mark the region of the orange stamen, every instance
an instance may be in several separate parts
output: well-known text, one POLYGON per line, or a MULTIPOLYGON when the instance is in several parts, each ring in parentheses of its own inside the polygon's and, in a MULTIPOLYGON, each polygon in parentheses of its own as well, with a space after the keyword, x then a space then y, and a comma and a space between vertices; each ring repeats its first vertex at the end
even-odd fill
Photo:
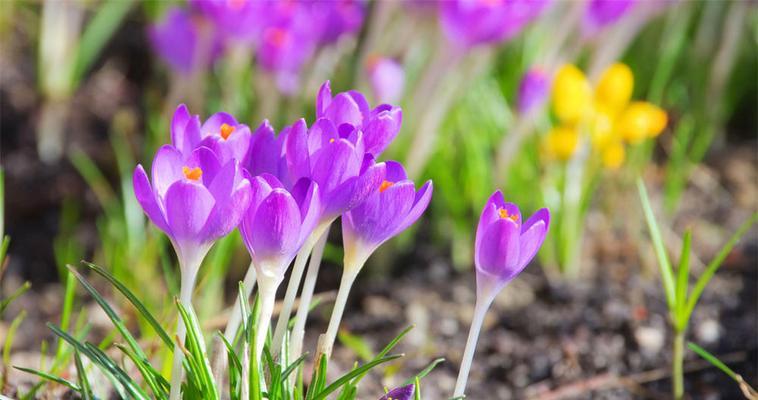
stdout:
POLYGON ((288 32, 282 29, 278 28, 270 28, 266 30, 265 35, 266 40, 272 44, 277 47, 281 47, 288 39, 288 32))
POLYGON ((235 128, 235 127, 229 125, 225 123, 221 125, 220 132, 221 137, 225 140, 234 132, 235 128))
POLYGON ((335 140, 336 139, 332 138, 329 140, 329 143, 333 143, 335 140))
POLYGON ((185 165, 182 169, 182 170, 186 178, 190 180, 196 181, 200 179, 202 175, 203 171, 198 167, 190 168, 186 166, 185 165))
POLYGON ((509 215, 508 211, 503 208, 501 208, 497 210, 501 219, 509 219, 515 222, 518 220, 518 216, 514 214, 515 215, 509 215))
POLYGON ((380 193, 384 192, 386 190, 394 185, 394 182, 389 182, 391 181, 384 180, 381 184, 379 188, 380 193))

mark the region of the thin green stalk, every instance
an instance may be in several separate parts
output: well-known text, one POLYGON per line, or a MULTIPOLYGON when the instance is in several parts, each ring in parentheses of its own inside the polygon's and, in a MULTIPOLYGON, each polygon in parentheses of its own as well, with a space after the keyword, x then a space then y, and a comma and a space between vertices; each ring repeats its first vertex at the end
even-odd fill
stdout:
POLYGON ((684 395, 683 372, 684 343, 685 331, 675 331, 673 346, 672 373, 672 388, 674 399, 678 400, 682 399, 684 395))

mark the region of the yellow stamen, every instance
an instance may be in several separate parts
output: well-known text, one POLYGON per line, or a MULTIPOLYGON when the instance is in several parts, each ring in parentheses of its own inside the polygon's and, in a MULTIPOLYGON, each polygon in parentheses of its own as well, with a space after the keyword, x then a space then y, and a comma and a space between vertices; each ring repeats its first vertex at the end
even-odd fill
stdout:
POLYGON ((288 40, 289 36, 288 32, 283 29, 279 28, 268 28, 264 34, 267 41, 272 44, 276 47, 280 47, 284 45, 287 40, 288 40))
POLYGON ((182 170, 186 178, 190 180, 194 180, 195 181, 200 179, 202 175, 203 171, 198 167, 190 168, 186 166, 185 165, 182 169, 182 170))
POLYGON ((336 139, 332 138, 329 140, 329 143, 333 143, 335 140, 336 139))
POLYGON ((514 214, 515 215, 509 215, 508 211, 505 208, 501 208, 497 210, 501 219, 507 219, 505 218, 512 220, 513 222, 517 222, 518 218, 518 216, 514 214))
POLYGON ((381 184, 379 188, 380 193, 384 192, 386 190, 394 185, 394 182, 389 182, 391 181, 384 180, 381 184))
POLYGON ((235 128, 235 127, 229 125, 225 123, 221 125, 220 132, 221 137, 225 140, 234 132, 235 128))

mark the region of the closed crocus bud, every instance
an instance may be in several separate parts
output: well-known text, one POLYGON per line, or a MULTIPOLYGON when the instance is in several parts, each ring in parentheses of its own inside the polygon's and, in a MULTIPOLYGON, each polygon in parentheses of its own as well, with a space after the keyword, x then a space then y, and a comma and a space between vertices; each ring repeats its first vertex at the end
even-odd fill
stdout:
POLYGON ((206 147, 212 150, 223 165, 232 160, 236 160, 241 163, 246 159, 251 138, 251 131, 245 124, 239 124, 232 115, 221 112, 214 114, 201 124, 199 116, 190 114, 186 106, 182 103, 175 112, 171 124, 171 132, 172 144, 185 156, 191 154, 197 147, 206 147))
POLYGON ((557 73, 553 83, 552 94, 552 105, 555 115, 563 122, 569 124, 574 124, 578 123, 586 117, 592 108, 592 89, 583 72, 573 65, 564 65, 557 73))
POLYGON ((515 204, 505 202, 502 192, 496 191, 486 203, 481 214, 476 234, 475 253, 475 261, 477 277, 477 290, 480 296, 494 297, 500 289, 518 275, 534 257, 541 246, 547 233, 549 225, 549 211, 544 208, 539 210, 524 223, 519 209, 515 204))
POLYGON ((569 160, 575 154, 579 141, 579 133, 575 128, 566 126, 558 126, 551 130, 546 137, 545 142, 545 150, 550 157, 563 161, 569 160))
POLYGON ((385 174, 384 163, 374 163, 373 158, 365 152, 362 132, 349 125, 342 125, 339 132, 330 120, 321 118, 308 130, 304 120, 300 120, 291 127, 285 140, 286 158, 290 177, 294 181, 304 177, 311 179, 318 183, 321 197, 321 222, 328 224, 340 215, 361 203, 381 184, 385 174))
POLYGON ((648 102, 632 102, 621 114, 617 123, 617 128, 621 137, 630 144, 636 144, 641 142, 648 138, 656 137, 664 130, 667 123, 667 115, 662 109, 648 102))
POLYGON ((394 60, 388 58, 376 57, 370 57, 367 62, 367 70, 372 89, 375 97, 379 102, 386 103, 393 103, 398 102, 401 98, 403 93, 405 82, 405 74, 401 65, 394 60))
POLYGON ((321 87, 318 93, 316 103, 316 118, 323 118, 328 120, 337 128, 342 131, 345 124, 362 131, 365 145, 365 152, 377 158, 395 138, 400 129, 402 121, 402 110, 398 107, 387 104, 381 104, 373 109, 369 109, 369 105, 362 93, 355 91, 342 92, 333 97, 328 80, 321 87))
POLYGON ((547 96, 549 89, 549 78, 545 72, 539 68, 531 68, 522 78, 518 90, 517 106, 520 113, 524 114, 529 112, 542 104, 547 96))
POLYGON ((222 165, 217 156, 209 148, 201 147, 195 150, 186 158, 173 146, 165 145, 158 150, 152 164, 152 186, 141 164, 134 171, 133 181, 136 198, 152 222, 169 236, 181 263, 197 267, 211 246, 216 240, 232 231, 239 223, 250 201, 250 183, 243 176, 236 160, 231 160, 222 165))
POLYGON ((604 28, 617 22, 629 11, 630 11, 636 2, 636 0, 590 0, 587 4, 583 22, 583 32, 590 35, 596 33, 604 28))
POLYGON ((393 389, 380 398, 379 400, 408 400, 412 399, 415 392, 415 384, 411 384, 403 386, 393 389))
POLYGON ((289 179, 286 160, 284 142, 291 127, 287 127, 278 135, 276 135, 274 129, 266 119, 253 133, 251 139, 247 156, 243 165, 248 172, 253 176, 257 176, 266 173, 273 175, 287 187, 291 187, 292 183, 289 179))
POLYGON ((387 161, 385 178, 381 185, 360 204, 344 215, 342 220, 343 236, 345 252, 345 268, 359 269, 374 250, 386 241, 402 232, 417 220, 426 209, 431 199, 432 193, 432 182, 428 181, 416 192, 414 182, 409 180, 401 164, 395 161, 387 161))
POLYGON ((629 102, 632 95, 634 83, 634 77, 630 68, 626 65, 622 63, 615 63, 606 69, 602 74, 595 89, 595 102, 598 109, 604 110, 609 114, 614 115, 623 109, 629 102))

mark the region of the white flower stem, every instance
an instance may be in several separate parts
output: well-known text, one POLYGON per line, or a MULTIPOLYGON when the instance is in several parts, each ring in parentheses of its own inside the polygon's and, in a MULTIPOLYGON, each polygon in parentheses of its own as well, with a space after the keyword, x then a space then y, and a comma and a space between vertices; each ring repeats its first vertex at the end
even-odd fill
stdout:
POLYGON ((464 395, 465 390, 476 346, 484 318, 494 296, 482 296, 480 293, 477 297, 474 313, 467 341, 454 391, 453 397, 459 397, 464 395))
MULTIPOLYGON (((192 294, 196 278, 200 265, 200 261, 194 262, 180 262, 181 275, 180 292, 180 303, 188 310, 192 309, 192 294)), ((174 346, 170 394, 170 400, 179 400, 181 393, 181 384, 183 372, 182 363, 184 356, 178 342, 174 346)), ((185 341, 186 328, 180 315, 177 322, 176 338, 181 341, 185 341)))
POLYGON ((349 294, 353 284, 362 266, 363 265, 359 265, 358 268, 347 268, 347 265, 343 273, 340 285, 328 327, 326 332, 324 345, 327 350, 327 360, 330 358, 332 349, 334 344, 344 311, 349 294))
POLYGON ((270 324, 273 311, 278 284, 274 282, 265 282, 261 280, 259 284, 260 314, 256 327, 256 332, 255 345, 257 365, 261 366, 261 356, 270 324))
POLYGON ((306 322, 310 307, 321 262, 329 231, 328 225, 317 241, 312 254, 301 293, 300 300, 293 327, 292 336, 290 340, 290 360, 296 360, 301 354, 306 322))

